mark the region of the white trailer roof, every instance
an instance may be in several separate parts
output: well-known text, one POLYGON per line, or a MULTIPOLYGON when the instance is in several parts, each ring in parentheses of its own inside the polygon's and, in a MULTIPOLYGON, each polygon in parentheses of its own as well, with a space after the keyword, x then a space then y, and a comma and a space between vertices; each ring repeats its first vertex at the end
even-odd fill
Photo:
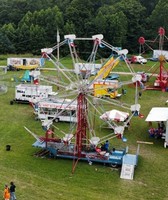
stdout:
POLYGON ((168 119, 168 107, 153 107, 149 113, 145 121, 167 121, 168 119))
POLYGON ((28 84, 20 84, 16 86, 17 89, 21 88, 19 89, 40 89, 42 90, 45 89, 43 90, 48 89, 52 89, 52 86, 46 85, 42 85, 28 84))

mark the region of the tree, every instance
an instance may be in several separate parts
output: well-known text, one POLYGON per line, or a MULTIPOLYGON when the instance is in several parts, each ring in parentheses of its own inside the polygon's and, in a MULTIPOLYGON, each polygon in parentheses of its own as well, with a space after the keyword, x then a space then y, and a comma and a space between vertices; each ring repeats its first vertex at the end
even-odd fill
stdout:
POLYGON ((45 40, 46 37, 45 32, 43 28, 37 25, 31 25, 30 28, 30 43, 31 51, 32 53, 37 55, 41 53, 40 50, 40 49, 44 48, 45 40))
MULTIPOLYGON (((97 1, 89 0, 35 0, 1 0, 0 15, 0 28, 3 28, 3 37, 5 37, 15 46, 17 51, 30 51, 38 46, 34 42, 30 42, 35 38, 35 32, 42 39, 36 43, 46 46, 53 46, 56 42, 56 33, 58 27, 61 36, 71 33, 75 34, 79 37, 90 37, 95 34, 102 33, 108 42, 116 46, 121 46, 128 49, 130 53, 134 52, 138 50, 138 38, 144 35, 150 38, 161 25, 167 30, 167 6, 168 0, 155 0, 151 1, 141 0, 95 0, 97 1), (14 29, 12 30, 9 24, 12 24, 14 29), (12 39, 10 33, 14 35, 12 39)), ((85 51, 89 50, 86 42, 82 47, 85 51)))
POLYGON ((95 23, 95 29, 99 30, 99 32, 103 34, 106 39, 106 41, 113 45, 114 46, 119 47, 123 47, 126 41, 125 40, 127 32, 127 22, 125 14, 122 12, 118 12, 115 8, 114 6, 104 6, 99 9, 98 14, 95 19, 94 21, 95 23))
POLYGON ((1 32, 0 33, 0 53, 3 54, 9 53, 13 53, 14 51, 15 50, 13 45, 6 35, 1 32))
POLYGON ((4 38, 5 38, 5 39, 4 43, 5 42, 9 45, 5 48, 9 50, 7 52, 11 53, 15 53, 15 45, 16 35, 16 31, 13 24, 11 23, 9 24, 5 24, 1 29, 1 33, 2 33, 1 37, 4 38))
MULTIPOLYGON (((16 26, 28 11, 32 12, 39 11, 42 9, 53 8, 56 4, 56 2, 52 0, 27 0, 1 0, 0 13, 0 24, 8 23, 13 22, 16 26)), ((64 1, 66 0, 62 0, 64 1)))
POLYGON ((26 52, 31 52, 30 41, 30 33, 29 29, 30 30, 29 26, 25 23, 21 23, 23 24, 19 26, 17 30, 17 37, 18 35, 17 40, 18 40, 17 43, 17 52, 28 53, 26 52))
POLYGON ((160 0, 156 6, 152 13, 149 17, 148 20, 148 24, 151 28, 151 31, 155 33, 156 33, 156 31, 159 27, 163 27, 168 30, 168 23, 167 25, 168 18, 168 14, 167 16, 168 10, 168 0, 160 0))
POLYGON ((91 22, 93 17, 92 13, 94 13, 92 1, 88 0, 73 0, 67 8, 65 14, 65 22, 69 21, 69 22, 74 24, 75 28, 75 34, 76 34, 80 37, 84 37, 89 35, 88 31, 91 25, 89 22, 91 22))
POLYGON ((140 37, 144 30, 142 24, 146 23, 145 22, 144 17, 146 9, 142 6, 138 0, 130 0, 124 1, 126 0, 121 0, 119 3, 115 4, 115 8, 119 11, 121 11, 125 14, 127 22, 128 22, 128 28, 126 42, 127 40, 126 47, 128 50, 129 48, 130 53, 135 52, 135 50, 138 51, 138 38, 140 37))
POLYGON ((140 0, 141 5, 145 7, 146 9, 146 16, 149 16, 155 8, 155 7, 159 1, 160 0, 154 0, 150 1, 144 0, 140 0))
POLYGON ((62 14, 59 10, 57 6, 54 6, 56 7, 45 9, 47 10, 35 11, 34 13, 28 12, 26 14, 22 19, 19 24, 17 30, 18 37, 18 41, 17 41, 19 45, 18 50, 27 52, 28 51, 37 51, 37 46, 33 40, 35 40, 39 45, 40 43, 40 47, 44 47, 50 45, 54 45, 52 44, 56 42, 56 36, 57 28, 63 29, 63 19, 62 14))

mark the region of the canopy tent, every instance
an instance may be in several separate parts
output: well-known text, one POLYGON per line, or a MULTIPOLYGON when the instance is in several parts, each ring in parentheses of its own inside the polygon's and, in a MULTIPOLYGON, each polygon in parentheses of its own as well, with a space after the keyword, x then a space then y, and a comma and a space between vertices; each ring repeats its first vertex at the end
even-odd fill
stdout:
POLYGON ((164 131, 166 131, 163 140, 165 137, 164 147, 167 148, 168 144, 168 107, 156 107, 152 108, 147 117, 145 121, 153 123, 151 122, 165 122, 166 126, 166 130, 164 131))
POLYGON ((105 121, 108 120, 108 121, 112 120, 110 121, 116 121, 120 122, 120 121, 122 122, 126 120, 129 116, 129 113, 120 111, 118 110, 113 109, 113 110, 105 112, 105 113, 100 116, 100 120, 101 119, 105 121))
POLYGON ((30 75, 30 71, 28 70, 26 70, 21 80, 23 83, 23 81, 30 82, 31 80, 30 75))
POLYGON ((158 121, 156 122, 167 121, 168 119, 168 107, 153 107, 149 113, 145 121, 150 122, 151 122, 158 121))

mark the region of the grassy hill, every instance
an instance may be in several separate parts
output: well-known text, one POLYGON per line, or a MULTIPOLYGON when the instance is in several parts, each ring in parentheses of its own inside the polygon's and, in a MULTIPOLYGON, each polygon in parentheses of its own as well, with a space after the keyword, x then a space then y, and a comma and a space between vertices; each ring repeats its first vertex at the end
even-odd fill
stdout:
MULTIPOLYGON (((8 84, 8 92, 0 97, 0 184, 1 193, 3 194, 4 184, 14 181, 16 185, 16 194, 18 199, 23 200, 47 200, 51 199, 70 200, 97 200, 102 199, 109 200, 164 200, 168 199, 167 172, 168 163, 167 156, 168 152, 163 146, 163 140, 149 138, 148 132, 148 124, 144 121, 152 107, 164 107, 168 96, 167 92, 148 90, 144 91, 139 102, 141 105, 141 112, 145 118, 134 117, 131 123, 130 129, 126 131, 125 135, 128 140, 126 144, 116 138, 110 141, 111 146, 119 146, 128 145, 131 153, 135 153, 137 146, 137 140, 146 141, 150 141, 155 144, 149 145, 141 144, 138 165, 135 171, 134 180, 132 181, 120 179, 120 168, 116 169, 98 164, 88 165, 88 162, 78 162, 76 170, 74 174, 71 173, 72 169, 72 160, 56 159, 34 157, 34 153, 39 150, 31 146, 35 142, 34 138, 25 131, 24 125, 39 135, 45 135, 42 130, 40 121, 35 121, 32 108, 28 105, 18 104, 10 105, 10 100, 14 99, 15 85, 11 80, 11 77, 15 76, 19 77, 23 72, 9 72, 3 76, 3 80, 8 84), (6 151, 6 145, 11 145, 11 151, 6 151)), ((151 67, 152 63, 144 65, 134 65, 135 71, 143 70, 145 71, 151 67)), ((123 101, 127 101, 132 90, 129 87, 127 95, 123 96, 123 101)), ((66 130, 66 124, 60 122, 59 127, 66 130)), ((99 128, 100 134, 105 130, 99 128)), ((6 63, 3 59, 2 63, 6 63)))

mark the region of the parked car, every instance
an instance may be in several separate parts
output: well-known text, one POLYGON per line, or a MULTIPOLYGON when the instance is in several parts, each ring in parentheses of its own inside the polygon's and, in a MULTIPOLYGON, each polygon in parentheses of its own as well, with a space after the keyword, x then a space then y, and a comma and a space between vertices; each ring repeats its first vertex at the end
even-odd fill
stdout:
POLYGON ((147 63, 147 59, 146 59, 143 57, 139 55, 140 56, 132 56, 131 59, 131 63, 133 63, 146 64, 147 63))

